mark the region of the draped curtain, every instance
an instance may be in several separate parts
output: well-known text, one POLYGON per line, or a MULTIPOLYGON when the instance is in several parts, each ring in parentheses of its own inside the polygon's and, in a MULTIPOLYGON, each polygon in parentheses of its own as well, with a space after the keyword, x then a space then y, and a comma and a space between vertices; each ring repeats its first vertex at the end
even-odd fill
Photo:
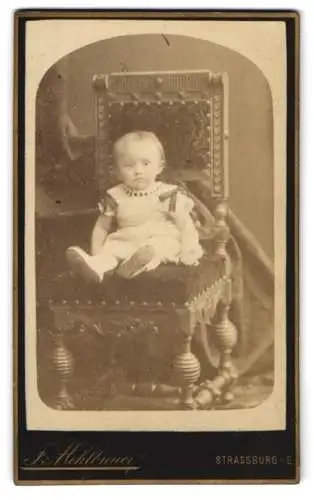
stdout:
POLYGON ((63 210, 76 198, 82 201, 82 190, 84 191, 87 203, 92 195, 87 188, 93 184, 94 137, 80 134, 70 116, 68 106, 68 92, 67 61, 62 60, 48 70, 41 82, 38 89, 36 107, 36 172, 37 198, 36 211, 49 210, 52 201, 56 213, 62 204, 63 210))

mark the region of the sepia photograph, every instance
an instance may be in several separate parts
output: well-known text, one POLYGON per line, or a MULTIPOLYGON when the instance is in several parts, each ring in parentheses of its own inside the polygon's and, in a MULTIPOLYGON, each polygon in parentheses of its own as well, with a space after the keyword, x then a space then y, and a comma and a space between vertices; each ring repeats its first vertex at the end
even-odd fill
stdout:
MULTIPOLYGON (((53 15, 26 23, 25 34, 25 394, 26 429, 40 431, 285 431, 287 423, 287 377, 294 376, 287 365, 286 265, 287 167, 287 49, 286 26, 282 20, 240 20, 80 19, 54 19, 53 15)), ((71 442, 65 448, 74 458, 83 450, 80 442, 71 442)), ((37 466, 37 453, 24 464, 37 466)), ((45 466, 51 464, 45 451, 45 466)))
POLYGON ((235 50, 191 37, 155 34, 122 36, 82 47, 64 57, 47 70, 38 88, 36 99, 36 189, 35 218, 38 391, 43 402, 56 409, 133 410, 218 409, 253 408, 271 395, 274 381, 274 207, 273 106, 269 83, 257 65, 235 50))

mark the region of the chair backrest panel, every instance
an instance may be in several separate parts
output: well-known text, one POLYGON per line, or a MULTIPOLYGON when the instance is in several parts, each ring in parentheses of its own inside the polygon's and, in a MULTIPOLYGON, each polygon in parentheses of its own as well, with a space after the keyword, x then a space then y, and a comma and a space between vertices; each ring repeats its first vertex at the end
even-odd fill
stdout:
POLYGON ((172 178, 181 181, 196 179, 203 175, 210 181, 212 197, 226 199, 228 195, 228 91, 226 75, 216 74, 206 71, 185 71, 183 72, 126 73, 94 76, 94 83, 96 102, 96 181, 101 192, 116 182, 112 161, 112 148, 115 141, 124 134, 132 131, 143 130, 154 132, 163 144, 166 156, 166 162, 172 178))

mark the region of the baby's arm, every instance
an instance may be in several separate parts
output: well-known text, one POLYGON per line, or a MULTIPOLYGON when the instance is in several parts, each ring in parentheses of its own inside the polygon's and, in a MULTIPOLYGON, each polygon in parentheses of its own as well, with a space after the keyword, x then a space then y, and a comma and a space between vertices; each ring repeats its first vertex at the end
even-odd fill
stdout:
POLYGON ((199 259, 202 255, 202 249, 199 243, 199 234, 191 215, 191 210, 194 204, 192 200, 179 194, 177 201, 177 207, 174 214, 174 218, 181 235, 181 253, 180 260, 187 265, 197 264, 199 259))
POLYGON ((104 243, 111 228, 112 224, 112 217, 105 215, 101 214, 98 218, 95 224, 92 232, 91 243, 91 255, 95 255, 99 253, 104 243))
POLYGON ((104 244, 108 234, 111 230, 113 221, 116 215, 116 209, 117 207, 116 202, 112 196, 107 192, 105 197, 99 202, 98 206, 100 214, 95 224, 92 232, 91 243, 91 255, 97 255, 101 250, 104 244))

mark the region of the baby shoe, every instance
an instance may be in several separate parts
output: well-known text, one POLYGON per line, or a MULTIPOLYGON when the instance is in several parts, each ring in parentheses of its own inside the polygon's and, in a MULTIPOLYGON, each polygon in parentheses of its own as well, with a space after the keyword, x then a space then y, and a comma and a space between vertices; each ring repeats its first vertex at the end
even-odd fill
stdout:
POLYGON ((140 248, 129 258, 120 264, 119 268, 117 270, 117 274, 126 279, 130 279, 136 276, 142 272, 146 270, 146 268, 155 256, 155 251, 153 247, 149 245, 147 245, 140 248))
POLYGON ((92 259, 85 251, 78 247, 69 247, 66 252, 66 257, 69 265, 71 269, 74 273, 79 275, 83 277, 87 282, 92 283, 98 283, 101 281, 102 277, 94 268, 91 261, 92 259))

